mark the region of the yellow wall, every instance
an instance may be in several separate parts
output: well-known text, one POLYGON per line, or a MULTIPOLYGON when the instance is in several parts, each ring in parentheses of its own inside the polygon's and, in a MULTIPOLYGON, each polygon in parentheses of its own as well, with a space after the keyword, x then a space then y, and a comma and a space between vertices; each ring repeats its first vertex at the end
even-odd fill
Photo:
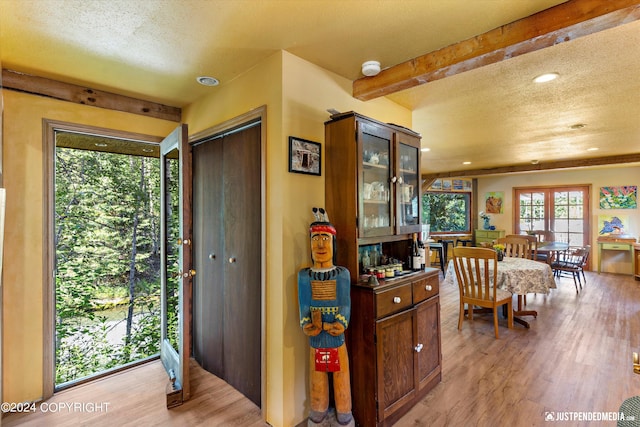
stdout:
MULTIPOLYGON (((184 121, 189 124, 191 134, 221 123, 262 105, 267 105, 266 188, 266 231, 267 235, 266 310, 266 396, 264 409, 267 422, 274 426, 291 426, 300 422, 308 415, 307 358, 307 338, 302 333, 298 325, 297 291, 296 278, 298 270, 308 264, 308 236, 306 231, 311 221, 311 207, 324 205, 324 178, 288 173, 288 135, 324 143, 324 122, 329 119, 328 107, 344 111, 353 110, 380 120, 411 127, 411 112, 385 99, 363 103, 351 97, 351 82, 285 52, 278 52, 235 80, 212 90, 212 94, 201 99, 184 110, 184 121)), ((324 168, 331 166, 322 164, 324 177, 324 168)))
MULTIPOLYGON (((607 216, 622 215, 628 217, 629 223, 624 232, 636 237, 640 236, 640 213, 638 209, 616 210, 605 210, 599 208, 599 195, 600 187, 609 186, 637 185, 637 178, 640 174, 640 166, 616 166, 598 169, 578 169, 562 171, 547 171, 543 173, 527 174, 512 174, 503 176, 478 178, 479 211, 486 192, 504 191, 504 214, 491 214, 491 224, 510 233, 513 231, 513 187, 548 186, 582 184, 591 185, 590 211, 592 228, 591 235, 591 268, 596 271, 598 259, 597 251, 598 223, 598 216, 607 216)), ((602 265, 602 272, 630 274, 631 270, 631 258, 629 253, 617 251, 609 251, 602 265)))
POLYGON ((42 372, 43 362, 43 295, 43 142, 42 119, 45 118, 159 136, 167 135, 177 125, 171 122, 49 99, 10 91, 4 89, 2 93, 4 99, 3 142, 4 185, 7 191, 5 242, 3 281, 3 373, 3 402, 19 402, 40 399, 43 394, 42 372))

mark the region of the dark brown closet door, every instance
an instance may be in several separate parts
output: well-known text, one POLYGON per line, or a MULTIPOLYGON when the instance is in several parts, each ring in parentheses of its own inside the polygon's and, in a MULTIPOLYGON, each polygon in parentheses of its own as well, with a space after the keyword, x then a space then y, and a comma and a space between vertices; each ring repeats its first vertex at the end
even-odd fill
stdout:
POLYGON ((261 186, 260 125, 256 125, 195 146, 194 151, 194 234, 200 242, 195 242, 194 262, 198 271, 194 293, 194 356, 203 367, 226 381, 257 404, 261 403, 261 186))
POLYGON ((223 361, 223 347, 218 344, 224 341, 223 327, 224 291, 224 229, 222 225, 223 213, 223 189, 221 184, 223 175, 222 159, 222 140, 208 142, 195 146, 193 152, 193 170, 194 178, 193 203, 194 263, 197 273, 194 278, 193 313, 193 330, 194 356, 203 368, 221 378, 224 376, 223 361))

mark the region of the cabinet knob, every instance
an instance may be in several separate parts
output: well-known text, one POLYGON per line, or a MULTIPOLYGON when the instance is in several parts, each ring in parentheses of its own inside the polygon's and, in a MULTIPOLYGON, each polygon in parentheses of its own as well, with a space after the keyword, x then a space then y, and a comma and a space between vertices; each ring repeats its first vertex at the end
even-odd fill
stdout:
POLYGON ((419 353, 419 351, 420 353, 423 347, 423 344, 421 343, 418 344, 418 345, 414 347, 414 350, 419 353))
POLYGON ((430 291, 434 288, 430 285, 426 285, 425 288, 426 291, 430 291))
POLYGON ((236 262, 236 258, 234 257, 230 257, 228 260, 229 263, 234 263, 236 262))
POLYGON ((402 184, 403 183, 403 179, 402 177, 398 177, 397 181, 398 181, 399 184, 402 184))
POLYGON ((397 296, 393 298, 393 303, 397 304, 401 303, 401 298, 397 296))
POLYGON ((394 176, 394 177, 391 178, 391 182, 393 183, 397 183, 395 182, 399 179, 398 178, 394 176))

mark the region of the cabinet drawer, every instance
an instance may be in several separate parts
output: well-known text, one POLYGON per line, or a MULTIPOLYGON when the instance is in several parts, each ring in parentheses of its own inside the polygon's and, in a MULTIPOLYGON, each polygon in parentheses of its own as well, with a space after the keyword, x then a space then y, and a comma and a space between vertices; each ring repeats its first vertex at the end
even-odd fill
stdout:
POLYGON ((412 291, 411 284, 408 284, 380 292, 375 296, 376 302, 376 318, 381 318, 387 315, 401 310, 412 305, 412 291))
POLYGON ((438 276, 431 276, 417 281, 412 283, 413 291, 413 300, 414 304, 416 304, 438 294, 439 290, 439 280, 438 276))
POLYGON ((606 244, 602 244, 602 249, 607 250, 626 250, 624 251, 630 250, 631 245, 629 244, 612 243, 608 243, 606 244))
POLYGON ((476 230, 476 238, 487 238, 489 233, 488 231, 484 231, 476 230))

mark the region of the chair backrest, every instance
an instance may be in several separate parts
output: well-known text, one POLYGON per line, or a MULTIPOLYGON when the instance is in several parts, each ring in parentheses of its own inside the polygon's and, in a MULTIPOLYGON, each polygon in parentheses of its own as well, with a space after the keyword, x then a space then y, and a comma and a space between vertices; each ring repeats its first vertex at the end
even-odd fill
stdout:
POLYGON ((553 231, 547 230, 534 230, 530 233, 538 238, 538 242, 551 242, 555 241, 555 234, 553 231))
POLYGON ((453 260, 455 272, 460 291, 461 297, 468 301, 483 301, 492 302, 496 300, 496 287, 492 285, 497 282, 497 253, 493 249, 476 247, 455 247, 453 250, 453 260))
POLYGON ((582 269, 586 265, 590 250, 590 245, 582 246, 575 246, 569 247, 566 251, 559 253, 559 262, 562 267, 574 269, 582 269))
POLYGON ((513 257, 526 258, 531 259, 530 249, 529 242, 524 236, 517 236, 513 237, 506 237, 498 238, 497 243, 505 246, 505 250, 504 255, 508 257, 513 257))
POLYGON ((538 251, 538 239, 533 235, 521 235, 512 234, 504 236, 507 238, 513 237, 518 238, 523 238, 527 240, 529 244, 529 258, 535 260, 537 259, 538 251))

